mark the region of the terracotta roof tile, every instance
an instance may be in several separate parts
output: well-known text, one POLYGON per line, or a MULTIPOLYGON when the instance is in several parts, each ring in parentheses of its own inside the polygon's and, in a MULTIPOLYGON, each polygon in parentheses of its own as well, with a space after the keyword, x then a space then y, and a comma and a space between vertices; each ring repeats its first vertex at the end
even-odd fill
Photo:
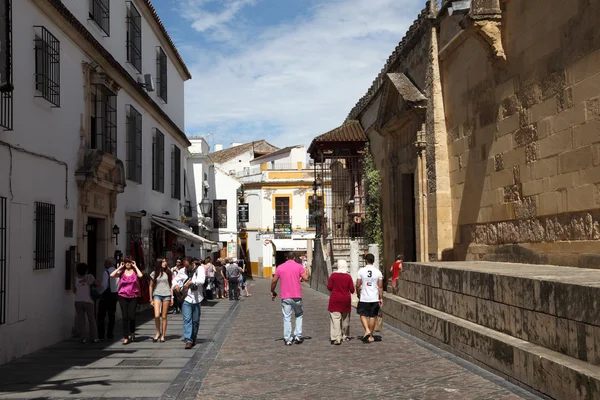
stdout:
MULTIPOLYGON (((368 139, 359 121, 355 120, 351 120, 346 122, 342 125, 330 131, 320 135, 314 138, 309 147, 308 153, 313 155, 313 151, 316 150, 318 143, 350 143, 357 144, 366 143, 368 139)), ((342 147, 343 145, 338 146, 342 147)))
POLYGON ((251 142, 225 149, 214 152, 209 154, 209 156, 213 162, 218 164, 226 162, 244 153, 249 151, 254 150, 254 153, 261 154, 268 154, 280 149, 270 144, 263 139, 263 140, 251 142))

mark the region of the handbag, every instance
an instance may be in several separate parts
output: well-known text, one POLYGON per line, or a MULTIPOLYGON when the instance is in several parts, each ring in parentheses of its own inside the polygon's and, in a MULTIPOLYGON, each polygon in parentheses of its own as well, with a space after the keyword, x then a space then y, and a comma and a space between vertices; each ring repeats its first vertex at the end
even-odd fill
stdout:
POLYGON ((381 309, 380 308, 378 315, 377 315, 375 324, 374 331, 381 332, 383 328, 383 317, 381 309))
POLYGON ((97 284, 91 284, 90 287, 90 297, 91 297, 93 301, 99 300, 101 296, 96 285, 97 284))

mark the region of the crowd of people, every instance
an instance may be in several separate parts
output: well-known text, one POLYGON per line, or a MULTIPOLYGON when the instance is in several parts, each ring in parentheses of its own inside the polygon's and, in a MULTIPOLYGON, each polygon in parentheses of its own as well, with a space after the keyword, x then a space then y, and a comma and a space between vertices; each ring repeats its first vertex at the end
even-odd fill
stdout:
POLYGON ((169 267, 167 260, 162 258, 157 259, 151 273, 146 275, 139 268, 135 260, 130 257, 118 259, 110 257, 105 260, 102 276, 97 279, 89 273, 87 264, 79 263, 76 268, 75 282, 73 287, 76 316, 76 333, 85 344, 89 339, 95 343, 114 337, 116 306, 120 306, 123 328, 123 346, 136 341, 136 314, 144 285, 148 283, 150 304, 153 309, 156 333, 152 339, 153 342, 165 342, 167 339, 168 313, 182 313, 185 348, 190 349, 196 344, 201 312, 201 303, 206 298, 224 299, 227 293, 230 301, 239 300, 242 295, 251 296, 244 275, 246 271, 243 261, 220 258, 213 263, 210 257, 200 260, 189 257, 176 259, 174 266, 169 267))

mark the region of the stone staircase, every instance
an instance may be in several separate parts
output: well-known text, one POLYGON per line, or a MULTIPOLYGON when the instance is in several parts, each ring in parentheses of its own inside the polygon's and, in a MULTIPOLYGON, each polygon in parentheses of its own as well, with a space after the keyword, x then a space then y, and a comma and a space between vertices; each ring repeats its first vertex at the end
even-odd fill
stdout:
POLYGON ((396 294, 386 293, 383 308, 385 322, 468 360, 526 388, 554 399, 600 399, 600 270, 538 265, 482 262, 405 263, 396 294))

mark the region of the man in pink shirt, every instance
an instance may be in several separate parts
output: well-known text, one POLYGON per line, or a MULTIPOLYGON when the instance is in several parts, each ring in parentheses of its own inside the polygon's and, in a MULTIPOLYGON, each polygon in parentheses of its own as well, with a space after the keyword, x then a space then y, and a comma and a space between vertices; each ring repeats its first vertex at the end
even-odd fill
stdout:
POLYGON ((284 341, 285 345, 289 346, 293 343, 299 344, 303 342, 302 331, 303 309, 301 280, 308 281, 308 275, 303 266, 295 261, 296 256, 294 252, 288 252, 286 255, 287 261, 277 267, 271 283, 271 293, 273 301, 276 296, 275 289, 279 280, 281 280, 281 300, 283 317, 284 333, 284 341), (292 327, 291 320, 292 310, 295 315, 295 326, 294 335, 292 338, 292 327))

